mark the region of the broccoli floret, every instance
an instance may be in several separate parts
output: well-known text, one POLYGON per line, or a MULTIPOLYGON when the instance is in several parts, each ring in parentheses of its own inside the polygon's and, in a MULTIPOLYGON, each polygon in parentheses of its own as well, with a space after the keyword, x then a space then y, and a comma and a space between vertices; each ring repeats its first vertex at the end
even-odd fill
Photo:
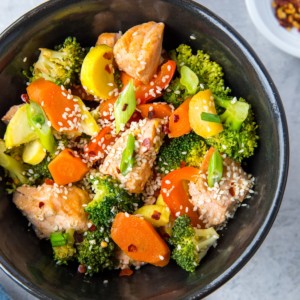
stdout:
POLYGON ((0 166, 4 168, 9 174, 9 175, 13 181, 14 185, 16 186, 28 183, 28 180, 25 175, 26 171, 26 166, 20 161, 19 161, 13 157, 5 153, 6 149, 5 142, 2 140, 0 140, 0 166))
POLYGON ((72 229, 68 229, 65 233, 59 232, 55 232, 50 235, 50 239, 52 246, 54 256, 54 260, 57 264, 62 265, 64 264, 67 265, 69 261, 73 260, 76 255, 76 249, 74 245, 75 240, 74 239, 74 230, 72 229))
MULTIPOLYGON (((226 95, 230 93, 230 89, 225 87, 224 80, 223 78, 224 74, 221 66, 217 63, 211 60, 209 55, 202 50, 198 50, 196 54, 194 55, 190 46, 182 44, 175 50, 171 51, 171 56, 176 62, 178 67, 185 65, 191 69, 198 77, 200 83, 198 91, 209 88, 215 94, 222 95, 226 95)), ((180 83, 180 79, 177 77, 172 80, 166 92, 163 97, 165 101, 177 107, 189 96, 188 92, 184 86, 180 83)))
POLYGON ((112 240, 110 236, 110 228, 102 227, 93 231, 87 231, 82 242, 77 244, 77 248, 78 254, 77 258, 80 264, 84 265, 86 268, 86 274, 92 275, 96 273, 105 269, 113 269, 115 265, 114 258, 114 252, 116 245, 112 240))
POLYGON ((178 77, 172 80, 169 86, 163 96, 164 101, 165 101, 170 104, 172 104, 176 109, 181 104, 183 103, 185 99, 187 99, 189 95, 185 87, 185 86, 180 83, 180 78, 178 77))
POLYGON ((239 131, 242 125, 242 124, 246 119, 247 118, 250 107, 250 105, 242 98, 241 97, 238 101, 236 98, 224 98, 218 96, 214 96, 214 98, 216 105, 225 109, 223 113, 220 116, 221 122, 222 120, 223 125, 231 130, 234 130, 239 131))
POLYGON ((242 124, 239 131, 233 130, 225 127, 223 131, 216 135, 207 139, 206 138, 206 143, 211 146, 215 148, 220 152, 225 154, 236 161, 241 162, 245 158, 252 156, 258 144, 258 140, 259 138, 257 134, 258 125, 255 121, 254 114, 250 106, 248 113, 248 116, 242 124))
POLYGON ((187 215, 179 216, 175 221, 169 241, 172 246, 174 246, 171 257, 173 258, 180 267, 189 272, 194 272, 196 268, 199 264, 201 260, 206 254, 209 248, 216 243, 216 241, 219 237, 217 233, 213 227, 206 229, 199 229, 192 227, 190 219, 187 215))
POLYGON ((157 157, 156 164, 160 173, 165 174, 173 170, 180 168, 183 163, 188 166, 199 167, 206 152, 208 148, 203 138, 193 132, 190 133, 177 138, 168 139, 161 147, 157 157))
POLYGON ((69 86, 70 84, 74 84, 79 83, 79 75, 81 68, 82 63, 84 58, 86 54, 86 50, 78 43, 75 37, 69 37, 65 39, 63 44, 56 47, 55 46, 55 50, 44 48, 40 48, 40 54, 38 59, 33 65, 30 72, 27 76, 30 82, 31 82, 39 78, 43 78, 51 81, 59 85, 69 86))
POLYGON ((45 179, 53 179, 51 174, 48 168, 48 165, 50 161, 48 154, 43 160, 43 161, 36 165, 28 165, 28 169, 31 171, 26 173, 29 178, 29 183, 35 185, 39 185, 43 183, 44 183, 45 179))
POLYGON ((122 188, 120 186, 118 182, 109 176, 93 176, 92 181, 92 185, 95 192, 94 199, 89 203, 85 209, 88 214, 89 219, 97 226, 101 226, 110 227, 114 218, 118 212, 125 212, 132 213, 136 210, 140 203, 140 197, 136 195, 132 195, 122 188))

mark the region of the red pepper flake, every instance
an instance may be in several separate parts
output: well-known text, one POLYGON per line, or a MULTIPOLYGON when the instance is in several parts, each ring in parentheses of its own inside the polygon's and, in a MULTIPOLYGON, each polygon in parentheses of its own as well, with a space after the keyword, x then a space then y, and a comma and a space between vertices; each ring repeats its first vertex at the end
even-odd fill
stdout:
POLYGON ((112 52, 106 52, 103 54, 103 58, 108 59, 106 60, 110 60, 114 57, 113 56, 112 52))
POLYGON ((96 231, 97 228, 96 227, 93 223, 89 229, 90 232, 92 232, 96 231))
POLYGON ((230 195, 233 197, 235 196, 235 192, 233 187, 230 187, 229 190, 230 195))
POLYGON ((129 104, 125 103, 122 108, 122 111, 126 111, 126 110, 128 106, 128 105, 129 104))
POLYGON ((104 138, 107 140, 110 140, 112 137, 112 135, 110 134, 105 134, 104 138))
POLYGON ((80 264, 78 267, 78 272, 82 274, 86 273, 87 270, 85 265, 80 264))
POLYGON ((179 115, 175 114, 174 115, 174 123, 177 123, 178 122, 180 118, 179 119, 179 115))
POLYGON ((155 116, 154 111, 148 111, 148 118, 150 119, 154 118, 154 114, 155 116))
POLYGON ((52 179, 46 178, 44 181, 45 184, 49 185, 53 185, 54 183, 54 181, 52 179))
POLYGON ((297 29, 300 33, 300 0, 275 0, 272 2, 272 6, 274 9, 275 15, 280 25, 287 29, 287 30, 291 30, 293 27, 297 29))
POLYGON ((162 235, 162 237, 166 240, 168 240, 170 237, 171 236, 167 233, 165 231, 162 235))
POLYGON ((151 142, 150 138, 145 138, 142 143, 142 146, 146 148, 148 151, 151 147, 151 142))
POLYGON ((83 242, 84 238, 82 233, 75 232, 74 234, 74 238, 76 243, 80 243, 83 242))
POLYGON ((25 94, 21 94, 21 100, 26 103, 29 103, 29 98, 28 94, 24 93, 25 94))
POLYGON ((161 237, 165 240, 167 240, 171 237, 170 236, 165 230, 162 226, 160 229, 159 227, 159 233, 161 237))
POLYGON ((159 220, 161 216, 161 213, 158 211, 154 210, 152 216, 151 214, 151 218, 155 220, 159 220))
POLYGON ((105 69, 110 75, 112 72, 111 67, 108 63, 105 67, 105 69))
POLYGON ((41 208, 45 205, 44 202, 39 202, 39 208, 41 208))
POLYGON ((128 246, 128 252, 137 252, 137 247, 135 245, 131 244, 128 246))
POLYGON ((124 269, 120 271, 119 276, 131 276, 133 274, 133 270, 129 269, 124 269))
POLYGON ((121 173, 120 169, 117 167, 116 166, 116 171, 119 175, 121 173))
POLYGON ((180 168, 184 168, 186 165, 187 164, 183 161, 181 161, 180 164, 180 168))

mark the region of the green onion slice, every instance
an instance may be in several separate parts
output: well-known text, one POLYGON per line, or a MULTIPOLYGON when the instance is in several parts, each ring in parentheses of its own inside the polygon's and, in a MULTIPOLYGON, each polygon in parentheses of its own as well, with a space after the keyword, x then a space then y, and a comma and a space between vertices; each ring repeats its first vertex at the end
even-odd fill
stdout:
POLYGON ((129 81, 129 82, 123 91, 122 91, 114 105, 114 112, 116 128, 116 133, 120 133, 119 132, 126 124, 131 117, 135 110, 136 106, 136 100, 134 86, 132 80, 129 81))
POLYGON ((120 170, 123 176, 125 176, 131 171, 135 161, 134 158, 135 142, 135 138, 133 134, 129 134, 128 137, 126 146, 122 154, 122 156, 120 166, 120 170))
POLYGON ((65 245, 68 243, 68 235, 67 233, 57 232, 52 232, 50 236, 50 240, 52 247, 64 246, 65 245))
POLYGON ((209 122, 217 123, 221 123, 221 119, 220 119, 219 115, 206 112, 202 112, 201 115, 201 120, 209 122))
POLYGON ((215 184, 216 183, 220 181, 223 175, 223 159, 219 152, 216 150, 215 150, 210 159, 208 167, 208 185, 209 187, 213 187, 215 184))
POLYGON ((39 137, 41 143, 46 150, 52 154, 55 152, 56 148, 56 143, 54 137, 52 133, 51 128, 48 124, 48 121, 46 116, 44 112, 40 106, 36 103, 32 101, 28 104, 26 104, 27 116, 30 126, 32 126, 39 137))
POLYGON ((199 83, 199 79, 197 75, 188 67, 186 66, 182 66, 180 70, 180 76, 181 74, 180 82, 187 90, 188 94, 190 94, 191 95, 196 93, 199 83))

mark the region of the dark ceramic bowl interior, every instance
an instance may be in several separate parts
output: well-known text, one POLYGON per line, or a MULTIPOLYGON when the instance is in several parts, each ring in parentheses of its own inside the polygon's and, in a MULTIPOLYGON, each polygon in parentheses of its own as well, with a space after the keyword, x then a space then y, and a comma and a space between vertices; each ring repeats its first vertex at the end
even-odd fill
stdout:
MULTIPOLYGON (((173 263, 164 268, 145 266, 130 277, 119 277, 117 272, 107 273, 91 278, 78 274, 76 266, 58 267, 52 262, 49 244, 38 240, 32 231, 28 229, 27 222, 5 193, 4 183, 1 183, 0 194, 0 265, 11 278, 37 297, 43 299, 55 298, 60 299, 183 299, 203 297, 214 290, 233 276, 250 258, 260 245, 271 227, 279 208, 286 182, 288 165, 288 135, 284 111, 279 96, 273 83, 262 64, 246 42, 227 24, 205 8, 190 1, 133 0, 129 1, 117 0, 52 0, 38 7, 21 18, 0 36, 0 114, 4 114, 10 106, 20 102, 20 95, 25 89, 25 80, 21 73, 22 69, 26 69, 37 59, 39 47, 51 47, 63 41, 66 36, 76 36, 84 46, 93 45, 98 34, 105 31, 124 31, 134 25, 151 20, 164 22, 166 26, 164 44, 165 49, 171 49, 182 43, 188 43, 195 49, 205 49, 224 69, 228 85, 232 87, 234 95, 241 96, 249 100, 255 112, 259 126, 260 143, 255 156, 247 162, 246 169, 257 178, 254 197, 249 201, 249 208, 240 208, 221 235, 217 248, 211 249, 195 273, 189 274, 182 270, 173 263), (191 34, 195 36, 195 40, 190 39, 191 34), (108 284, 103 284, 103 280, 108 280, 108 284), (23 62, 25 56, 27 61, 23 62)), ((0 124, 1 137, 6 127, 0 124)))

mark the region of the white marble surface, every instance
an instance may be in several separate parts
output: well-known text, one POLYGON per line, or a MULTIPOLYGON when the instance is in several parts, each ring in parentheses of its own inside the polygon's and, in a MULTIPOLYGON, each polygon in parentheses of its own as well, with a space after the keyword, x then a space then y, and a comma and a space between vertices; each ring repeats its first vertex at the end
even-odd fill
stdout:
MULTIPOLYGON (((299 91, 300 83, 300 60, 286 54, 272 45, 259 33, 251 22, 246 10, 244 0, 198 0, 198 2, 206 6, 228 22, 248 41, 260 58, 273 79, 281 95, 286 111, 289 126, 291 155, 289 177, 284 198, 280 211, 272 229, 261 247, 250 261, 237 275, 207 298, 208 300, 224 299, 239 300, 237 299, 292 300, 300 299, 300 244, 299 240, 300 220, 300 201, 297 187, 300 183, 300 157, 299 152, 300 144, 298 135, 300 131, 300 95, 299 91)), ((43 2, 42 0, 0 0, 0 32, 4 29, 21 15, 35 6, 43 2)), ((0 270, 0 281, 13 299, 34 299, 31 295, 27 294, 0 270)))

